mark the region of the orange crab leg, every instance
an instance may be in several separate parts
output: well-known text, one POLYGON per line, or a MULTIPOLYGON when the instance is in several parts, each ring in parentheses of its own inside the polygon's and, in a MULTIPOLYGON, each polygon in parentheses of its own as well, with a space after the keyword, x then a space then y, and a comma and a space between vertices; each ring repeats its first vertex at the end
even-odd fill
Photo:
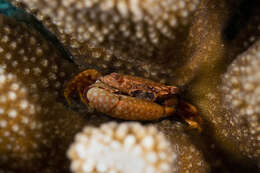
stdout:
POLYGON ((69 104, 71 104, 70 100, 70 96, 76 92, 77 91, 79 95, 81 100, 86 104, 87 102, 87 100, 85 99, 83 94, 85 89, 86 88, 92 84, 100 77, 101 77, 101 73, 93 69, 89 69, 82 72, 81 72, 72 79, 67 85, 64 91, 64 95, 66 100, 68 103, 69 104))
POLYGON ((173 97, 173 98, 166 100, 163 104, 166 106, 173 106, 177 107, 177 111, 176 112, 185 122, 189 124, 189 127, 193 129, 198 129, 199 131, 203 130, 201 128, 202 120, 201 116, 200 116, 196 107, 189 103, 177 97, 173 97))
POLYGON ((96 87, 89 89, 87 96, 90 105, 101 112, 109 115, 113 117, 128 120, 154 120, 174 114, 176 110, 172 107, 165 107, 153 102, 148 101, 137 98, 121 95, 117 95, 100 88, 96 87))
POLYGON ((190 128, 198 129, 201 133, 202 129, 201 127, 202 123, 202 119, 198 112, 197 108, 189 103, 183 100, 180 100, 178 104, 178 112, 177 112, 179 116, 180 116, 189 124, 190 128))

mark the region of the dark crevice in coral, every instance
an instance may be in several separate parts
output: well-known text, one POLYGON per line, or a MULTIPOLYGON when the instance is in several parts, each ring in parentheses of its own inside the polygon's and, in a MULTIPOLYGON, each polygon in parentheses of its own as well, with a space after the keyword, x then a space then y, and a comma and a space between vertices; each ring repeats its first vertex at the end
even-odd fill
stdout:
POLYGON ((259 4, 258 0, 243 0, 234 14, 233 14, 228 23, 228 26, 225 28, 224 33, 226 40, 230 40, 230 41, 236 38, 236 37, 241 30, 246 27, 249 21, 250 17, 252 17, 253 14, 252 11, 253 8, 257 7, 257 4, 259 4))

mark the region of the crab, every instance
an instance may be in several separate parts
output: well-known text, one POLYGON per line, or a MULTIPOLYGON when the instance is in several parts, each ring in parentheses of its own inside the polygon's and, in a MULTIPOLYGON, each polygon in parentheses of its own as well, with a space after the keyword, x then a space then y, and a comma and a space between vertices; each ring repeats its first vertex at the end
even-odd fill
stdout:
POLYGON ((64 95, 68 103, 71 104, 70 98, 73 93, 78 93, 82 102, 100 112, 113 117, 126 120, 137 120, 142 121, 157 120, 166 117, 176 115, 180 116, 188 123, 191 128, 195 128, 201 130, 200 126, 201 124, 201 119, 195 106, 192 105, 180 98, 178 86, 169 86, 139 77, 129 75, 125 75, 117 73, 111 73, 104 76, 96 70, 92 69, 88 69, 75 76, 67 85, 64 91, 64 95))

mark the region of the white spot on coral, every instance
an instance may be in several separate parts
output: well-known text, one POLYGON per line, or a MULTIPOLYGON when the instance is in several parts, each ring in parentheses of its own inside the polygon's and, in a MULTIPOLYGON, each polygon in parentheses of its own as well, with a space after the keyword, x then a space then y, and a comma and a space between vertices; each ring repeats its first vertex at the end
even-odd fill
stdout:
POLYGON ((16 95, 14 92, 10 92, 9 91, 8 96, 10 100, 15 100, 17 96, 16 95))
POLYGON ((10 53, 7 53, 5 56, 6 59, 9 60, 13 57, 12 56, 10 53))
POLYGON ((2 108, 0 108, 0 115, 4 113, 4 109, 2 108))
POLYGON ((42 60, 41 63, 42 66, 47 67, 48 65, 48 60, 42 60))
POLYGON ((19 126, 16 124, 15 123, 12 127, 12 129, 15 133, 16 132, 19 130, 19 126))
POLYGON ((28 102, 26 100, 22 100, 20 104, 20 106, 22 109, 26 109, 28 106, 28 102))
POLYGON ((13 109, 8 111, 8 116, 11 118, 16 118, 17 114, 17 111, 13 109))
POLYGON ((15 91, 19 88, 19 85, 17 83, 13 83, 11 86, 11 89, 15 91))
POLYGON ((0 75, 0 84, 5 82, 6 78, 4 75, 0 75))
POLYGON ((6 97, 2 95, 1 97, 0 95, 0 101, 1 103, 5 103, 7 99, 6 98, 6 97))
POLYGON ((42 73, 42 70, 38 67, 34 68, 33 69, 33 73, 38 76, 42 73))
POLYGON ((5 127, 7 126, 7 121, 3 120, 1 120, 0 123, 0 127, 4 128, 5 127))
MULTIPOLYGON (((109 123, 101 126, 99 129, 95 128, 86 127, 76 138, 76 142, 71 146, 67 154, 72 161, 71 167, 72 171, 77 172, 81 170, 96 170, 101 173, 102 172, 107 172, 112 170, 116 172, 134 173, 143 173, 148 171, 150 173, 154 172, 155 173, 160 172, 169 173, 171 172, 172 164, 176 161, 169 157, 173 154, 169 146, 158 148, 159 147, 151 148, 143 148, 136 136, 137 134, 133 133, 133 127, 137 131, 142 131, 144 128, 144 136, 149 136, 156 140, 161 140, 156 142, 159 143, 164 142, 168 143, 164 137, 156 129, 154 134, 149 132, 153 130, 140 125, 135 127, 135 123, 127 123, 119 125, 115 123, 109 123), (160 153, 165 153, 167 160, 162 160, 159 156, 160 153), (107 138, 107 134, 110 134, 110 139, 107 138), (126 133, 122 133, 123 130, 126 133), (159 135, 159 138, 156 137, 159 135), (164 166, 161 164, 165 164, 164 166)), ((147 139, 148 142, 152 140, 147 139)))
POLYGON ((10 132, 8 131, 4 131, 4 135, 5 137, 9 137, 10 136, 10 132))

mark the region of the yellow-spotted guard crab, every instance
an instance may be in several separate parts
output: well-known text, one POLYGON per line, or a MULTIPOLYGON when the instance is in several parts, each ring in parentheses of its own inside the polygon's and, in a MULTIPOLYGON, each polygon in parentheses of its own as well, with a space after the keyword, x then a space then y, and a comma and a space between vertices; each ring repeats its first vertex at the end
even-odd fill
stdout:
POLYGON ((134 76, 124 75, 117 73, 113 73, 103 76, 97 71, 93 69, 88 69, 78 74, 69 82, 64 91, 64 95, 68 103, 70 104, 70 96, 77 91, 83 103, 92 107, 98 111, 104 113, 113 117, 128 120, 139 120, 143 121, 148 120, 154 120, 169 116, 176 115, 176 114, 180 116, 189 124, 191 128, 195 128, 200 130, 201 119, 196 108, 178 97, 179 89, 174 86, 169 86, 146 79, 134 76))

